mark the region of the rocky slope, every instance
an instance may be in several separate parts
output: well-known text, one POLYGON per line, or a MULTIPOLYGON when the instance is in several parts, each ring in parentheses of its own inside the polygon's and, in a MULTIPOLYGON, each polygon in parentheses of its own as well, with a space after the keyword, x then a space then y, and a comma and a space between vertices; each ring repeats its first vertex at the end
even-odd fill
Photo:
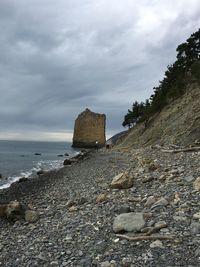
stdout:
POLYGON ((163 109, 160 113, 155 115, 151 120, 146 130, 143 123, 139 124, 131 130, 127 137, 120 143, 119 147, 134 147, 147 146, 153 144, 171 144, 186 145, 193 144, 195 140, 200 139, 200 87, 195 84, 191 84, 186 93, 181 97, 175 100, 165 107, 163 109))

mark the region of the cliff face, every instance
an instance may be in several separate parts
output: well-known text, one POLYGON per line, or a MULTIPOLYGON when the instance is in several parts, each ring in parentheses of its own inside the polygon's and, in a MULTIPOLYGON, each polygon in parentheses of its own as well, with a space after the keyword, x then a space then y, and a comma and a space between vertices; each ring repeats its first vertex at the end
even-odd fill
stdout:
POLYGON ((155 115, 150 121, 149 125, 146 129, 143 122, 137 125, 137 126, 130 130, 129 134, 127 135, 119 145, 119 147, 135 147, 146 146, 154 144, 161 144, 166 145, 171 144, 184 145, 188 145, 193 144, 195 140, 200 139, 200 86, 193 84, 188 89, 186 93, 181 97, 175 100, 165 107, 163 108, 161 112, 155 115))
POLYGON ((97 147, 101 147, 105 145, 106 138, 105 137, 105 127, 106 117, 104 114, 100 114, 92 112, 88 109, 85 110, 85 111, 81 113, 75 121, 74 131, 73 142, 73 147, 88 148, 97 147))

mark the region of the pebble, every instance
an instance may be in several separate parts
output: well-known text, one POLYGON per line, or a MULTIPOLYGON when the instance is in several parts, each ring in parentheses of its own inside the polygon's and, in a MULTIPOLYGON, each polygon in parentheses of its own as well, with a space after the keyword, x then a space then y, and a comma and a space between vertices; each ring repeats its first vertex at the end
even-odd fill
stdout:
POLYGON ((1 266, 6 267, 16 266, 25 267, 41 266, 94 267, 106 266, 113 267, 154 266, 200 266, 199 238, 200 210, 199 212, 200 195, 199 191, 193 187, 197 178, 191 182, 187 182, 183 179, 188 176, 199 177, 199 153, 183 153, 171 154, 163 153, 159 149, 139 148, 125 153, 101 150, 93 152, 92 156, 85 160, 51 173, 45 173, 34 182, 34 179, 17 185, 18 191, 13 186, 9 193, 0 194, 1 203, 7 199, 11 200, 19 198, 22 203, 32 205, 32 210, 37 210, 41 220, 31 225, 22 219, 14 223, 8 223, 6 219, 0 220, 1 230, 0 234, 1 266), (128 227, 129 232, 124 234, 133 236, 144 235, 149 227, 155 227, 162 223, 166 223, 167 227, 159 230, 152 235, 173 235, 173 240, 139 241, 133 242, 116 235, 112 228, 114 220, 118 216, 131 213, 140 214, 141 222, 137 229, 128 227), (113 177, 120 173, 127 172, 134 178, 134 187, 127 189, 111 189, 110 185, 113 177), (147 162, 156 162, 159 167, 149 173, 148 164, 143 167, 142 174, 139 170, 139 157, 147 162), (102 194, 107 194, 107 200, 96 203, 96 197, 102 194), (68 211, 72 206, 72 212, 68 211), (143 184, 144 179, 148 180, 143 184), (162 176, 162 181, 158 178, 162 176))

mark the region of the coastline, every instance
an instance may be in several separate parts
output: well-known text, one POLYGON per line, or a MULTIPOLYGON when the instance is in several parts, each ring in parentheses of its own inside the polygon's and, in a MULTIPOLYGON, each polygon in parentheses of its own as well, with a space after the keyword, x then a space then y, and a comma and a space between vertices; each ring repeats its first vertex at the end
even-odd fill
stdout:
POLYGON ((28 178, 21 177, 16 181, 15 181, 9 185, 11 186, 1 189, 0 190, 0 204, 7 203, 11 201, 16 200, 20 201, 27 197, 29 195, 38 193, 47 185, 53 180, 60 179, 63 175, 63 169, 67 167, 64 165, 64 161, 66 160, 71 161, 76 164, 81 160, 87 155, 93 151, 88 149, 87 153, 82 153, 82 151, 77 152, 76 154, 71 157, 65 158, 66 159, 63 158, 63 165, 62 167, 57 169, 53 169, 49 171, 45 171, 32 177, 28 178))
MULTIPOLYGON (((199 254, 200 236, 199 228, 200 224, 199 209, 200 195, 198 190, 194 190, 193 183, 199 175, 199 153, 188 153, 166 154, 158 149, 148 148, 142 148, 122 152, 102 149, 92 151, 85 159, 64 167, 56 172, 50 172, 31 180, 14 185, 0 196, 1 200, 11 200, 15 198, 24 204, 30 204, 39 214, 39 220, 34 223, 28 223, 23 220, 11 223, 4 219, 0 220, 1 231, 0 236, 0 266, 7 267, 19 266, 24 267, 48 266, 61 267, 117 267, 184 266, 200 266, 199 254), (165 225, 164 229, 158 230, 157 236, 174 236, 171 240, 139 241, 124 240, 113 231, 113 222, 116 216, 129 212, 146 214, 145 227, 151 227, 161 223, 165 225), (113 189, 110 186, 112 179, 118 174, 126 171, 134 177, 132 188, 123 190, 113 189), (150 203, 154 197, 154 204, 150 203)), ((144 232, 131 233, 132 236, 142 236, 144 232)))

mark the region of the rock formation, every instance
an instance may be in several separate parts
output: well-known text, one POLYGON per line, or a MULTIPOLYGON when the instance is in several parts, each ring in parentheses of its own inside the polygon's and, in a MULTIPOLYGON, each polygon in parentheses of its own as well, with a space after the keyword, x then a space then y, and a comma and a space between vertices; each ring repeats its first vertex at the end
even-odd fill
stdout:
POLYGON ((89 148, 96 147, 103 147, 105 144, 106 139, 105 138, 105 124, 106 118, 105 114, 100 114, 92 112, 88 109, 85 110, 85 111, 80 114, 79 115, 75 122, 74 130, 73 143, 73 147, 89 148))

